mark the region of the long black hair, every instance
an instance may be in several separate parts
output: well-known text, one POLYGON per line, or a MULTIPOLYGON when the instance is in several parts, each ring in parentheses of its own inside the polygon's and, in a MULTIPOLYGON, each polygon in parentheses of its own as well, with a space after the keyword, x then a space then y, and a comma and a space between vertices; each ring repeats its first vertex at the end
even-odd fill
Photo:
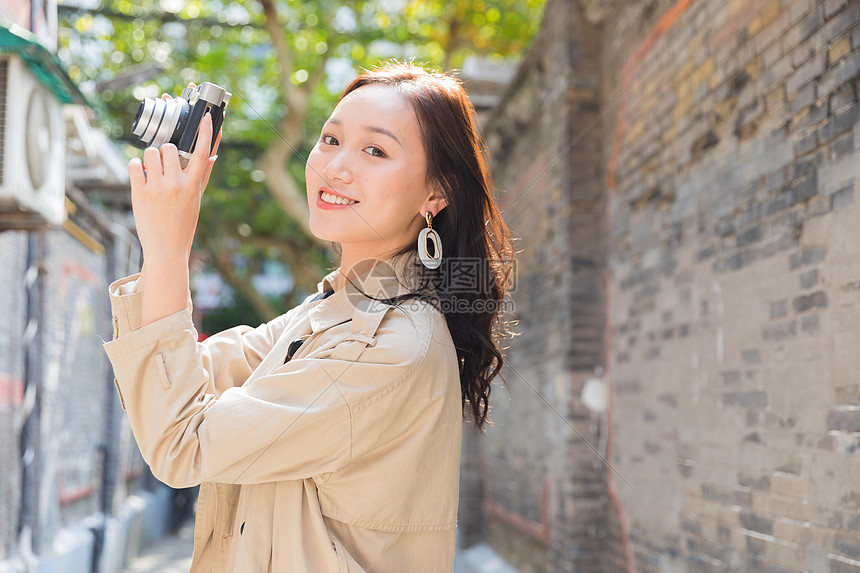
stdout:
MULTIPOLYGON (((345 88, 339 99, 366 85, 387 85, 398 89, 412 105, 417 117, 427 158, 427 182, 438 186, 448 203, 432 218, 432 226, 439 234, 442 242, 443 264, 432 270, 418 264, 422 284, 434 286, 431 299, 443 312, 458 355, 462 404, 481 430, 488 419, 491 382, 499 373, 504 362, 500 341, 509 331, 500 317, 515 265, 513 240, 492 195, 491 177, 484 158, 483 141, 475 123, 475 110, 458 78, 405 62, 390 62, 378 68, 364 72, 345 88)), ((413 298, 427 298, 424 292, 415 292, 390 299, 376 299, 395 304, 413 298)), ((391 258, 417 251, 417 239, 393 254, 391 258)))

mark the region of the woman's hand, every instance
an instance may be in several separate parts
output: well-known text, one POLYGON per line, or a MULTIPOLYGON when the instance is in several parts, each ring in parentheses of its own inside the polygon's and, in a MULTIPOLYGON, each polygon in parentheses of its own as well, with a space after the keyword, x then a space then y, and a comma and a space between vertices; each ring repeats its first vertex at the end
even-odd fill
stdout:
MULTIPOLYGON (((142 162, 136 158, 130 161, 128 167, 132 192, 132 203, 136 227, 146 261, 172 260, 178 258, 188 259, 198 219, 201 199, 207 185, 216 156, 210 158, 208 142, 212 141, 212 117, 207 113, 201 121, 198 137, 198 143, 187 166, 183 170, 176 145, 168 143, 159 148, 146 148, 142 162)), ((219 132, 214 151, 217 151, 221 136, 219 132)))
MULTIPOLYGON (((132 203, 137 231, 144 254, 144 263, 138 287, 143 293, 141 327, 186 308, 189 289, 189 257, 199 215, 200 203, 216 157, 209 157, 209 145, 213 130, 211 118, 208 113, 201 122, 198 135, 198 142, 186 167, 181 169, 178 151, 174 144, 165 144, 160 149, 152 148, 145 149, 143 161, 132 159, 128 166, 132 190, 132 203)), ((213 151, 217 151, 222 136, 219 132, 213 151)))

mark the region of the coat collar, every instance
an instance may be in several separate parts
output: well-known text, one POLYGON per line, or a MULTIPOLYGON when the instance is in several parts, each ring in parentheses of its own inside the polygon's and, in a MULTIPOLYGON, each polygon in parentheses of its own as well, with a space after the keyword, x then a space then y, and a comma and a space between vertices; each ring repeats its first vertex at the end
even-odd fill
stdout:
POLYGON ((350 320, 357 309, 373 312, 385 311, 391 306, 373 301, 360 292, 359 289, 376 298, 390 298, 419 290, 420 284, 419 266, 421 263, 416 251, 413 251, 387 259, 366 259, 357 264, 350 270, 345 287, 339 290, 335 290, 341 273, 340 267, 327 274, 317 285, 317 295, 333 290, 335 293, 323 299, 312 301, 309 315, 312 331, 315 333, 350 320))

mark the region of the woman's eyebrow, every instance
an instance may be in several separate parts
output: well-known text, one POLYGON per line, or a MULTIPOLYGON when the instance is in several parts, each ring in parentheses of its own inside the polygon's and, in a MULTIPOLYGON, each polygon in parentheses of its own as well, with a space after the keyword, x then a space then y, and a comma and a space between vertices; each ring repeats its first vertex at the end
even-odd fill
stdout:
MULTIPOLYGON (((397 137, 390 131, 384 128, 377 126, 365 125, 367 126, 362 126, 365 130, 386 135, 394 140, 402 147, 404 147, 397 137)), ((327 122, 333 124, 337 125, 341 124, 340 120, 336 118, 329 118, 327 122)))

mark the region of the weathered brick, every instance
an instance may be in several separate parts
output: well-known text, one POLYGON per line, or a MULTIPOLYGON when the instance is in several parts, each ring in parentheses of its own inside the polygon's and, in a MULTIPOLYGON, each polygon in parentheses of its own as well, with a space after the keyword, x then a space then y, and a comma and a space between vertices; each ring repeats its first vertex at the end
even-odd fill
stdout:
POLYGON ((740 383, 741 379, 741 375, 740 371, 736 370, 728 371, 722 373, 723 383, 725 385, 732 385, 740 383))
POLYGON ((830 149, 832 157, 837 160, 844 156, 854 152, 854 135, 853 131, 849 131, 848 133, 834 140, 831 144, 830 149))
POLYGON ((795 203, 796 194, 794 188, 790 188, 765 201, 763 209, 763 214, 766 216, 770 216, 779 212, 789 207, 795 203))
POLYGON ((813 308, 826 308, 828 303, 827 294, 823 291, 816 291, 816 292, 806 295, 799 296, 794 299, 792 304, 795 311, 800 312, 804 312, 813 308))
POLYGON ((808 200, 818 194, 818 182, 817 173, 812 173, 811 175, 807 175, 795 182, 795 201, 800 202, 808 200))
POLYGON ((786 317, 788 314, 788 307, 787 300, 783 299, 775 302, 772 302, 770 306, 770 313, 771 319, 780 319, 786 317))
POLYGON ((723 406, 733 406, 757 408, 762 408, 767 406, 768 402, 767 393, 763 391, 750 391, 746 392, 723 393, 723 406))
POLYGON ((856 560, 860 557, 860 543, 857 539, 844 537, 840 535, 837 539, 836 543, 836 547, 840 554, 856 560))
POLYGON ((825 44, 829 43, 846 33, 848 31, 860 21, 860 7, 855 4, 849 6, 829 20, 819 31, 818 35, 825 44))
POLYGON ((817 162, 815 158, 807 160, 799 161, 795 162, 794 171, 794 175, 795 179, 807 177, 816 173, 817 169, 817 162))
POLYGON ((796 335, 797 329, 796 319, 772 324, 767 324, 762 327, 762 336, 764 340, 779 341, 792 336, 796 335))
POLYGON ((835 192, 831 196, 831 209, 837 209, 852 204, 854 197, 854 185, 853 182, 835 192))
POLYGON ((848 0, 825 0, 824 2, 825 18, 829 20, 833 15, 840 11, 849 4, 848 0))
POLYGON ((828 50, 828 65, 833 67, 833 65, 851 52, 851 41, 850 36, 846 34, 832 44, 828 50))
POLYGON ((853 107, 857 99, 853 86, 849 83, 845 83, 832 93, 829 98, 829 115, 834 116, 849 110, 849 108, 853 107))
POLYGON ((791 113, 796 114, 805 109, 813 104, 816 98, 816 85, 813 83, 808 83, 795 92, 787 92, 791 113))
POLYGON ((744 528, 766 534, 772 534, 773 530, 773 520, 771 519, 760 516, 748 511, 742 511, 739 515, 740 522, 744 528))
POLYGON ((826 68, 826 54, 817 54, 795 71, 792 75, 788 77, 786 84, 786 89, 789 94, 795 92, 801 87, 811 81, 818 76, 823 73, 826 68))
POLYGON ((750 350, 743 350, 741 354, 742 361, 747 364, 760 364, 762 359, 760 351, 756 349, 752 349, 750 350))
POLYGON ((771 489, 771 483, 769 475, 763 475, 756 477, 745 476, 741 475, 738 481, 739 485, 763 491, 767 491, 771 489))
POLYGON ((860 432, 860 410, 832 410, 828 413, 827 420, 827 429, 833 431, 839 431, 855 433, 860 432))
POLYGON ((860 405, 860 385, 856 384, 838 387, 835 389, 837 401, 837 404, 842 405, 860 405))
POLYGON ((762 231, 761 227, 756 226, 744 230, 738 233, 736 237, 736 244, 739 249, 754 243, 760 241, 762 237, 762 231))
POLYGON ((727 215, 719 219, 716 230, 717 235, 725 236, 735 232, 735 226, 733 216, 727 215))
POLYGON ((781 169, 777 171, 769 174, 766 176, 766 185, 768 193, 771 194, 778 190, 782 190, 785 185, 788 181, 788 176, 785 169, 781 169))
POLYGON ((830 559, 828 563, 829 565, 829 573, 860 573, 860 567, 855 566, 849 563, 835 559, 830 559))
POLYGON ((814 246, 802 250, 801 252, 792 254, 789 261, 791 270, 794 270, 802 266, 819 263, 825 259, 827 252, 827 248, 824 246, 814 246))
POLYGON ((801 328, 803 332, 810 333, 816 333, 819 329, 819 319, 818 315, 809 315, 801 318, 801 328))
POLYGON ((802 17, 808 17, 811 12, 820 4, 814 0, 800 0, 791 3, 788 5, 792 24, 797 23, 802 17))
POLYGON ((811 270, 801 273, 800 280, 801 288, 808 289, 818 284, 819 278, 818 269, 811 269, 811 270))
POLYGON ((860 52, 856 52, 839 63, 834 70, 834 83, 838 86, 843 84, 855 78, 860 72, 860 52))

